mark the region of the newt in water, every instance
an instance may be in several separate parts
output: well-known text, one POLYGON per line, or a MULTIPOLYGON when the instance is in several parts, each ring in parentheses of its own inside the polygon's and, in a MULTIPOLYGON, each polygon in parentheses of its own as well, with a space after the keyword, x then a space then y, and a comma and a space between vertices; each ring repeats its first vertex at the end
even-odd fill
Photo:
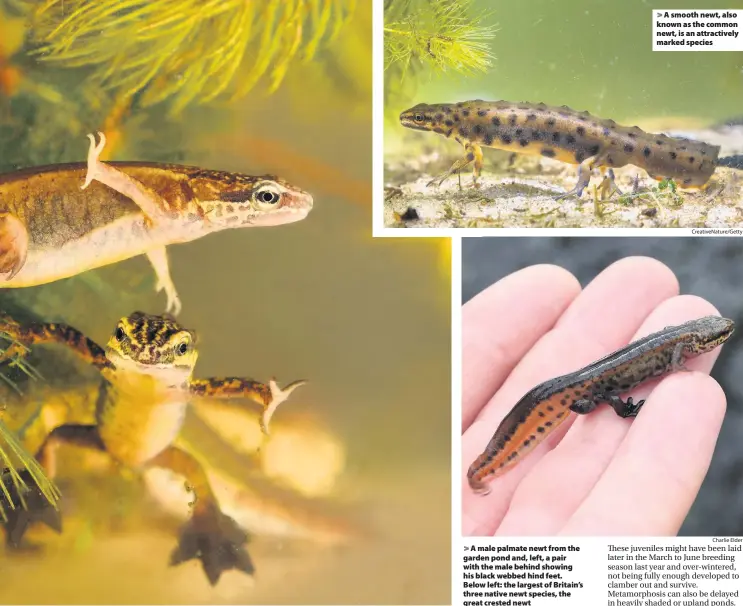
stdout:
MULTIPOLYGON (((242 407, 244 399, 252 400, 264 408, 262 427, 267 434, 272 413, 303 381, 296 381, 282 389, 272 380, 268 385, 245 379, 193 379, 192 375, 197 357, 195 333, 181 326, 170 316, 153 316, 138 312, 120 320, 104 349, 72 327, 53 323, 23 326, 6 316, 0 320, 0 333, 24 345, 51 343, 66 345, 102 374, 99 395, 89 401, 95 409, 90 415, 92 424, 68 423, 48 428, 42 411, 25 424, 22 440, 41 442, 36 448, 24 443, 37 457, 49 475, 54 476, 54 447, 61 442, 105 452, 122 466, 138 471, 154 467, 168 469, 184 477, 195 496, 191 518, 183 529, 170 562, 174 565, 195 558, 199 559, 210 583, 216 584, 224 571, 234 569, 253 574, 253 564, 245 548, 247 533, 222 511, 201 463, 189 452, 173 444, 181 429, 189 402, 195 397, 207 397, 228 406, 242 407)), ((18 546, 29 523, 39 520, 54 528, 60 527, 58 520, 49 521, 49 506, 39 503, 21 516, 10 515, 5 529, 11 545, 18 546)), ((9 347, 5 355, 18 355, 9 347)))
POLYGON ((615 121, 597 118, 586 112, 578 112, 566 106, 554 107, 543 104, 475 100, 448 104, 418 104, 399 115, 401 124, 410 129, 434 132, 455 140, 464 147, 465 156, 455 162, 447 172, 432 180, 428 185, 439 184, 474 162, 473 181, 476 187, 483 163, 482 146, 550 158, 578 166, 578 181, 574 188, 559 198, 575 195, 580 197, 590 181, 592 168, 600 168, 602 175, 608 172, 601 185, 602 196, 621 193, 614 180, 613 168, 631 164, 646 170, 650 177, 659 180, 673 178, 681 188, 704 188, 718 165, 743 169, 743 156, 734 156, 718 159, 720 148, 703 142, 643 132, 638 126, 628 127, 618 125, 615 121))
POLYGON ((157 275, 157 292, 164 290, 167 298, 166 311, 177 314, 182 307, 169 270, 166 245, 191 241, 214 232, 232 228, 281 225, 303 220, 314 206, 311 195, 275 176, 255 176, 176 165, 141 162, 100 162, 99 157, 105 145, 105 137, 99 132, 100 142, 96 145, 94 135, 89 135, 91 143, 87 162, 36 167, 0 175, 0 288, 25 287, 44 284, 143 254, 147 256, 157 275))

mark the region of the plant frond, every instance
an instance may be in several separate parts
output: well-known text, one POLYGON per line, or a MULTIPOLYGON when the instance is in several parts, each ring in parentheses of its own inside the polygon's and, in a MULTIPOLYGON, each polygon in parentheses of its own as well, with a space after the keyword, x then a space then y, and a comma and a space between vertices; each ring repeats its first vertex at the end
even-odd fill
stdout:
POLYGON ((329 42, 347 22, 355 9, 355 0, 157 0, 46 0, 42 3, 26 0, 32 8, 32 38, 37 47, 34 53, 39 59, 68 67, 90 67, 92 80, 118 97, 137 98, 142 105, 147 106, 171 99, 174 113, 192 103, 206 103, 224 95, 234 99, 245 95, 266 78, 265 91, 270 94, 278 88, 291 65, 300 60, 311 60, 322 42, 329 42))

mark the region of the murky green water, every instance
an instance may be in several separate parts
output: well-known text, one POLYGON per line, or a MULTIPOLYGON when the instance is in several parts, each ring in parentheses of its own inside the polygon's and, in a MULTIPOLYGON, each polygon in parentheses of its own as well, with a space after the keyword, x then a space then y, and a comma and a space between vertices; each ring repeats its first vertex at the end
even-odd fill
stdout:
MULTIPOLYGON (((198 332, 201 346, 196 376, 236 375, 287 382, 301 377, 311 380, 276 413, 276 437, 301 436, 293 453, 296 468, 315 458, 321 466, 325 444, 331 443, 345 455, 330 488, 317 498, 287 493, 284 505, 299 521, 328 502, 324 524, 342 520, 363 536, 332 547, 317 541, 256 534, 249 545, 258 573, 252 585, 239 573, 226 574, 216 589, 210 588, 196 562, 168 569, 177 523, 143 487, 139 497, 142 524, 122 519, 115 503, 88 496, 84 483, 76 482, 77 467, 66 473, 71 516, 62 537, 48 536, 44 552, 19 555, 0 552, 0 603, 446 603, 450 598, 450 485, 449 274, 441 268, 442 244, 434 241, 410 243, 371 239, 371 14, 364 2, 328 57, 291 68, 282 89, 269 97, 259 87, 245 100, 186 110, 181 118, 166 120, 161 110, 138 110, 121 121, 116 159, 162 160, 242 172, 278 174, 315 195, 315 207, 306 220, 289 226, 228 231, 169 248, 171 272, 184 306, 179 321, 198 332), (118 524, 105 523, 107 508, 118 511, 118 524)), ((155 276, 142 256, 47 286, 18 290, 0 290, 0 306, 23 306, 44 319, 69 322, 100 343, 105 341, 120 317, 138 309, 153 313, 164 311, 164 296, 154 294, 155 276)), ((35 122, 31 110, 16 98, 2 104, 4 124, 14 125, 12 144, 0 145, 4 168, 22 165, 32 143, 42 161, 83 160, 88 146, 83 134, 102 127, 92 116, 56 116, 61 120, 80 120, 77 138, 50 140, 48 158, 38 142, 44 123, 35 122)), ((232 506, 247 517, 256 501, 271 507, 273 479, 257 472, 253 458, 242 479, 231 439, 196 429, 190 437, 215 456, 212 467, 227 474, 253 496, 232 506)), ((72 78, 59 91, 75 100, 72 78)), ((28 79, 41 67, 30 64, 28 79)))

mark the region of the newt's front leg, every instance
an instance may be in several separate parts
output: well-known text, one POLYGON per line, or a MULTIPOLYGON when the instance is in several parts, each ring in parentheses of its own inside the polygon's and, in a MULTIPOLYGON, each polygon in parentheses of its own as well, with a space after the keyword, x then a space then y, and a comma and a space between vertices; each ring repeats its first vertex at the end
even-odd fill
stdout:
POLYGON ((100 370, 112 367, 111 362, 106 358, 105 351, 96 343, 88 338, 76 329, 65 324, 53 323, 36 323, 23 326, 8 315, 0 315, 0 336, 15 342, 0 354, 0 363, 6 360, 24 356, 28 353, 26 347, 33 345, 54 343, 67 346, 78 354, 82 360, 100 370))
POLYGON ((174 446, 170 446, 151 461, 148 466, 168 469, 184 477, 195 496, 191 518, 183 528, 176 549, 172 552, 170 564, 175 565, 196 558, 200 560, 204 571, 210 583, 215 586, 224 571, 232 569, 240 570, 251 576, 254 571, 254 566, 245 546, 247 542, 247 533, 231 518, 222 512, 201 465, 192 455, 174 446))
POLYGON ((450 176, 456 174, 460 177, 459 185, 461 190, 461 179, 460 172, 474 161, 473 176, 473 184, 477 188, 477 179, 480 175, 483 163, 483 155, 480 145, 468 142, 464 144, 465 156, 454 163, 448 171, 431 180, 426 187, 433 185, 439 186, 450 176))
MULTIPOLYGON (((236 403, 225 402, 222 400, 237 399, 247 399, 257 403, 263 407, 263 413, 261 419, 261 428, 264 434, 269 435, 269 424, 274 413, 280 404, 287 400, 294 390, 308 381, 298 380, 291 383, 282 390, 272 378, 268 385, 248 379, 238 378, 209 378, 207 379, 195 379, 190 382, 190 393, 197 395, 215 399, 209 404, 234 408, 236 403)), ((237 406, 243 406, 239 402, 237 406)))

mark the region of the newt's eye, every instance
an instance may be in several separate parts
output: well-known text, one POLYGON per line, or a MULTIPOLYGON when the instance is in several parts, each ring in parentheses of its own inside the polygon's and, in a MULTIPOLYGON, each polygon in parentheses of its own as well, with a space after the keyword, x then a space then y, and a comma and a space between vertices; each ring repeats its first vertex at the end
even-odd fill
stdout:
POLYGON ((417 122, 423 122, 425 119, 423 115, 419 113, 414 115, 414 120, 417 122))
POLYGON ((178 355, 184 355, 188 352, 189 348, 189 346, 188 342, 184 341, 177 345, 175 350, 178 355))
POLYGON ((120 342, 124 340, 125 335, 124 331, 122 327, 117 327, 116 331, 115 332, 115 337, 118 342, 120 342))
POLYGON ((253 198, 258 207, 264 209, 273 207, 281 200, 281 192, 273 185, 263 185, 254 191, 253 198))

